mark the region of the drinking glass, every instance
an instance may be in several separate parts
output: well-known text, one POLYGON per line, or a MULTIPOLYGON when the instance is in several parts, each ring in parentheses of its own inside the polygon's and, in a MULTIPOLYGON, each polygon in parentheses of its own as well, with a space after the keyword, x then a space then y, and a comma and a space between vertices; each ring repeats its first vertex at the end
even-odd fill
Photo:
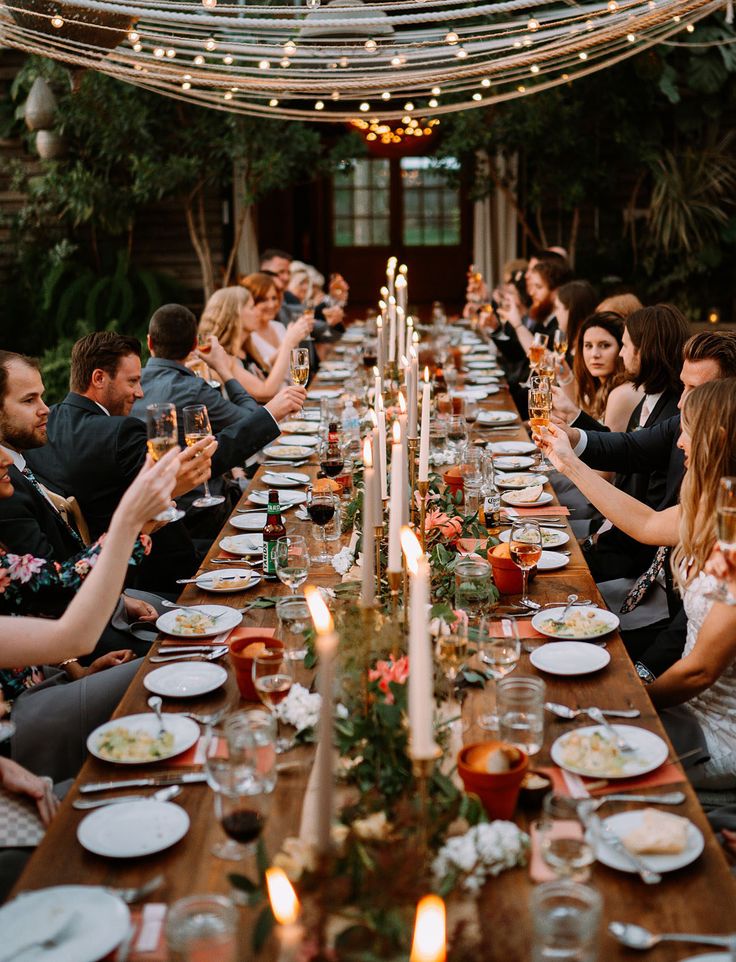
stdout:
MULTIPOLYGON (((153 461, 157 461, 178 444, 178 435, 177 414, 175 405, 170 403, 148 404, 146 412, 147 434, 147 450, 153 461)), ((185 512, 172 505, 156 516, 155 520, 171 523, 184 517, 185 512)))
POLYGON ((468 644, 467 625, 460 625, 457 631, 448 635, 440 635, 436 645, 436 656, 448 685, 450 710, 451 717, 458 718, 461 714, 462 710, 457 701, 456 692, 456 685, 458 677, 465 664, 468 654, 468 644))
POLYGON ((335 479, 342 474, 344 467, 344 457, 341 450, 335 452, 331 450, 328 440, 322 440, 319 446, 319 451, 320 467, 324 474, 331 479, 335 479))
POLYGON ((276 751, 279 755, 288 751, 294 746, 294 738, 279 736, 279 717, 276 711, 277 706, 281 704, 287 696, 293 684, 293 676, 291 662, 283 649, 270 649, 268 653, 253 657, 252 674, 254 686, 261 700, 276 718, 277 728, 276 751))
POLYGON ((205 958, 210 962, 237 962, 237 948, 238 914, 232 901, 224 896, 207 894, 189 896, 178 900, 169 908, 165 930, 168 953, 167 957, 173 962, 196 962, 205 958))
MULTIPOLYGON (((309 349, 298 347, 292 349, 290 353, 290 364, 289 373, 292 384, 299 386, 306 386, 309 379, 310 369, 309 349)), ((303 409, 298 412, 298 416, 302 415, 303 409)))
POLYGON ((549 380, 550 384, 554 382, 556 371, 556 355, 552 352, 546 349, 538 366, 537 372, 540 376, 549 380))
POLYGON ((494 599, 491 565, 484 558, 467 556, 459 559, 455 566, 455 609, 463 610, 473 615, 482 615, 492 603, 494 599))
POLYGON ((541 678, 526 676, 515 676, 503 679, 497 683, 496 688, 500 740, 516 747, 530 756, 538 753, 543 745, 544 735, 544 711, 545 683, 541 678))
POLYGON ((261 708, 250 708, 230 713, 225 720, 223 727, 230 757, 239 757, 244 765, 250 766, 252 778, 267 792, 273 791, 277 781, 276 764, 276 747, 277 729, 276 720, 270 712, 261 708))
POLYGON ((279 598, 276 603, 276 612, 279 622, 279 635, 285 646, 285 654, 287 659, 298 661, 304 658, 307 650, 304 641, 304 632, 311 627, 311 619, 306 599, 303 595, 294 595, 287 597, 279 598))
POLYGON ((509 544, 511 560, 521 569, 523 582, 522 593, 520 604, 528 608, 537 609, 540 605, 528 597, 528 573, 537 563, 541 557, 542 551, 542 534, 539 524, 534 521, 515 521, 512 525, 509 544))
POLYGON ((296 595, 296 590, 306 582, 308 576, 310 561, 307 542, 303 536, 292 536, 279 538, 276 543, 275 554, 275 562, 276 574, 280 581, 291 589, 292 595, 296 595))
POLYGON ((325 527, 335 514, 336 500, 334 493, 330 491, 323 491, 315 492, 311 484, 307 489, 307 510, 311 520, 321 531, 322 550, 311 560, 317 564, 326 564, 331 561, 331 557, 326 548, 326 534, 325 527))
MULTIPOLYGON (((529 382, 529 396, 528 400, 529 412, 529 423, 533 430, 533 433, 542 434, 549 424, 552 405, 551 379, 539 373, 530 375, 529 382)), ((542 454, 539 463, 534 469, 541 472, 554 469, 542 454)))
POLYGON ((542 859, 554 872, 559 878, 568 878, 578 882, 586 882, 590 875, 590 867, 595 859, 594 829, 595 819, 584 817, 584 810, 579 800, 549 792, 544 798, 542 816, 535 822, 535 828, 539 841, 542 859))
MULTIPOLYGON (((183 408, 185 442, 189 448, 206 437, 211 436, 212 432, 208 411, 205 405, 198 404, 189 406, 183 408)), ((191 503, 193 507, 203 508, 215 506, 225 502, 224 496, 212 496, 206 479, 204 483, 205 494, 191 503)))
POLYGON ((464 416, 451 416, 448 423, 447 434, 448 440, 452 446, 451 451, 458 462, 462 456, 461 452, 467 443, 468 435, 467 425, 464 416))
MULTIPOLYGON (((729 477, 725 476, 720 478, 716 501, 716 525, 718 546, 723 553, 732 557, 736 551, 736 477, 729 477)), ((730 592, 725 582, 718 582, 706 595, 709 599, 730 605, 736 605, 736 599, 730 592)))
POLYGON ((468 425, 471 426, 476 423, 480 409, 477 400, 468 397, 465 401, 465 419, 468 425))
POLYGON ((448 419, 443 416, 439 415, 430 419, 430 449, 432 461, 436 466, 445 463, 448 455, 447 434, 448 419))
POLYGON ((555 353, 562 359, 566 358, 568 347, 568 337, 567 332, 562 330, 561 328, 557 328, 554 333, 553 342, 553 348, 555 353))
POLYGON ((491 709, 478 717, 478 724, 481 729, 493 731, 498 728, 497 695, 496 691, 497 683, 513 671, 518 663, 520 656, 520 644, 517 625, 513 619, 502 619, 501 630, 490 631, 490 627, 483 618, 478 633, 478 642, 479 658, 492 678, 491 686, 487 690, 490 695, 491 709))
POLYGON ((533 926, 532 962, 596 962, 598 955, 599 931, 602 909, 602 899, 599 893, 592 888, 569 880, 559 880, 541 884, 533 890, 530 899, 530 910, 533 926))
MULTIPOLYGON (((536 333, 530 346, 528 355, 531 373, 536 373, 543 359, 548 343, 548 337, 546 334, 536 333)), ((529 387, 529 379, 519 386, 529 387)))

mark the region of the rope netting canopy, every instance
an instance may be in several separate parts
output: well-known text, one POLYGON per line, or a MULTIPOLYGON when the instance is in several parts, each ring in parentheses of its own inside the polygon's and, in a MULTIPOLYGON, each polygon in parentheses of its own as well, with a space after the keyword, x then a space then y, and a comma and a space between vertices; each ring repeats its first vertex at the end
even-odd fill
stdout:
POLYGON ((684 32, 693 32, 695 22, 724 6, 723 0, 605 0, 595 3, 512 0, 494 3, 453 0, 398 0, 370 3, 359 0, 307 0, 307 5, 266 5, 247 0, 238 4, 209 0, 135 0, 126 3, 103 0, 9 0, 0 6, 0 44, 62 61, 71 67, 96 70, 159 93, 230 112, 294 119, 345 122, 361 117, 376 121, 431 112, 433 116, 523 96, 593 73, 684 32))

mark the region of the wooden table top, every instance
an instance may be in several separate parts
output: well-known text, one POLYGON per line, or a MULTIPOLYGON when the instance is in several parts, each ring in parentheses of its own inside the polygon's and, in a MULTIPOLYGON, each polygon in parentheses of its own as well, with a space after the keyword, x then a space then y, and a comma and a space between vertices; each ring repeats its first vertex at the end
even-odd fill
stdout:
MULTIPOLYGON (((76 840, 77 827, 86 814, 71 808, 81 782, 121 779, 143 771, 143 767, 117 767, 90 757, 15 888, 16 893, 58 884, 134 885, 163 871, 166 883, 150 899, 169 903, 189 893, 228 893, 227 873, 253 869, 252 863, 223 862, 209 854, 211 845, 224 836, 213 812, 213 794, 206 784, 186 785, 176 800, 190 815, 191 827, 187 837, 166 852, 144 858, 114 861, 87 853, 76 840)), ((594 864, 591 881, 604 896, 604 920, 634 921, 655 931, 721 933, 735 930, 736 890, 729 866, 684 775, 680 783, 652 791, 682 790, 688 795, 685 804, 672 810, 691 819, 705 835, 705 851, 691 866, 665 875, 658 886, 645 886, 637 877, 594 864)), ((667 737, 617 633, 607 639, 611 665, 592 675, 568 679, 545 675, 548 699, 573 706, 634 707, 642 716, 633 723, 667 737)), ((485 946, 493 946, 491 958, 511 962, 529 957, 530 937, 528 902, 532 886, 527 869, 508 870, 488 883, 480 899, 479 912, 485 946)), ((275 854, 286 835, 297 834, 303 795, 314 749, 300 746, 289 755, 306 763, 292 773, 280 775, 264 837, 269 854, 275 854)), ((560 571, 538 574, 532 585, 531 595, 540 602, 564 600, 569 592, 603 602, 573 536, 566 547, 572 550, 570 565, 560 571)), ((224 690, 200 700, 165 701, 167 711, 208 710, 227 697, 235 704, 239 697, 233 674, 225 659, 229 677, 224 690)), ((143 678, 156 667, 146 659, 115 713, 116 717, 147 710, 143 678)), ((243 609, 256 594, 285 595, 290 591, 278 582, 265 582, 243 594, 217 596, 217 603, 243 609)), ((557 722, 547 715, 544 748, 532 761, 535 767, 549 763, 549 748, 557 736, 589 721, 557 722)), ((700 951, 697 946, 663 943, 646 954, 647 962, 675 962, 700 951)), ((600 960, 630 960, 634 954, 605 935, 602 942, 600 960)), ((272 609, 253 609, 244 615, 243 626, 275 626, 277 617, 272 609)), ((519 421, 506 432, 475 430, 475 437, 496 440, 528 439, 519 421)), ((480 693, 472 693, 463 707, 471 724, 465 736, 466 743, 485 737, 472 723, 480 693)), ((310 583, 332 585, 339 579, 331 566, 311 566, 310 583)), ((191 585, 180 596, 183 603, 212 603, 214 597, 191 585)), ((311 536, 310 523, 296 520, 293 509, 285 514, 288 532, 311 536)), ((488 410, 514 407, 505 388, 482 404, 488 410)), ((242 958, 250 958, 250 910, 243 908, 242 958)), ((523 654, 516 674, 540 675, 523 654)), ((208 561, 219 553, 218 536, 200 570, 213 570, 208 561)), ((261 467, 250 488, 260 489, 261 467)), ((238 533, 228 522, 221 535, 238 533)), ((309 684, 309 674, 300 669, 301 680, 309 684)), ((302 469, 314 476, 316 463, 302 469)), ((272 957, 267 948, 261 957, 272 957)), ((607 812, 622 810, 611 805, 607 812)))

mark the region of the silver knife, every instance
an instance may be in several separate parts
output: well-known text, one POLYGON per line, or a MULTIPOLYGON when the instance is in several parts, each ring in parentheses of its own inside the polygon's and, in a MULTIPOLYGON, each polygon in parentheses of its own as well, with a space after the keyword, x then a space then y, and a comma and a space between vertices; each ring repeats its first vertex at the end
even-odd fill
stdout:
POLYGON ((97 782, 87 783, 79 786, 79 793, 87 793, 117 789, 137 787, 161 787, 169 785, 199 783, 206 782, 206 776, 204 772, 185 772, 183 773, 166 773, 153 776, 103 782, 97 782))
POLYGON ((641 859, 627 848, 620 837, 607 825, 603 821, 598 820, 597 830, 608 845, 620 854, 624 856, 636 870, 643 882, 647 884, 656 884, 661 882, 661 875, 654 871, 641 859))
POLYGON ((189 646, 167 646, 161 645, 158 650, 158 653, 163 654, 169 654, 190 652, 211 651, 225 646, 222 644, 217 644, 189 646))

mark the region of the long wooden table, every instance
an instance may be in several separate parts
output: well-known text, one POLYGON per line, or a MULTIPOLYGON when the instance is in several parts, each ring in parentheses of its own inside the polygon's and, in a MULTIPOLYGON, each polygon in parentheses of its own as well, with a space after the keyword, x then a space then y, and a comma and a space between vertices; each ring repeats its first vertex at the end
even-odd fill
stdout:
MULTIPOLYGON (((228 872, 239 871, 244 863, 224 862, 210 855, 210 847, 223 833, 214 816, 212 792, 203 784, 185 786, 177 801, 190 815, 191 827, 187 837, 165 853, 139 859, 115 861, 88 854, 76 841, 77 826, 86 813, 71 808, 81 782, 122 778, 144 769, 119 768, 90 757, 43 841, 34 854, 16 888, 15 893, 63 883, 134 885, 162 871, 167 882, 150 900, 169 902, 195 892, 229 892, 228 872)), ((704 933, 724 933, 735 930, 736 886, 722 851, 684 774, 680 784, 664 786, 661 790, 683 789, 688 800, 675 811, 690 818, 705 835, 705 851, 690 867, 665 875, 659 886, 646 886, 636 877, 595 864, 591 880, 604 896, 606 920, 635 921, 656 931, 696 931, 704 933)), ((657 715, 617 634, 609 638, 610 666, 592 675, 569 679, 545 675, 548 699, 571 705, 638 708, 642 714, 636 723, 666 738, 657 715)), ((480 899, 479 912, 483 934, 482 957, 506 962, 528 958, 530 945, 528 902, 532 886, 527 869, 514 869, 490 881, 480 899)), ((313 749, 300 747, 293 754, 306 763, 279 777, 265 838, 268 851, 274 855, 287 835, 296 834, 313 749)), ((571 563, 561 571, 539 574, 532 586, 533 597, 540 602, 559 601, 573 591, 582 596, 602 601, 574 538, 570 539, 571 563)), ((146 659, 116 712, 116 717, 146 710, 145 675, 155 667, 146 659)), ((235 704, 239 696, 231 670, 224 691, 195 702, 165 702, 166 710, 208 710, 228 696, 235 704)), ((217 597, 217 603, 244 608, 255 594, 284 595, 289 591, 278 582, 264 582, 247 593, 217 597)), ((703 949, 664 942, 646 955, 648 962, 675 962, 703 949)), ((543 751, 534 759, 535 765, 549 764, 549 747, 556 737, 580 722, 555 722, 548 714, 543 751)), ((272 627, 277 623, 274 609, 253 609, 245 615, 243 625, 272 627)), ((605 934, 600 960, 630 960, 633 954, 605 934)), ((310 583, 333 585, 339 579, 331 566, 311 567, 310 583)), ((520 421, 504 433, 476 431, 476 436, 498 440, 527 438, 520 421)), ((241 959, 251 958, 250 940, 251 912, 243 908, 241 959)), ((213 602, 213 596, 189 585, 180 598, 186 604, 213 602)), ((504 389, 482 405, 491 410, 513 407, 509 393, 504 389)), ((297 521, 292 510, 285 516, 288 532, 310 535, 310 523, 297 521)), ((523 654, 517 674, 539 674, 523 654)), ((200 570, 211 570, 210 559, 219 554, 218 536, 200 570)), ((471 726, 465 742, 483 739, 483 733, 471 726)), ((237 533, 228 522, 220 535, 237 533)), ((261 468, 251 487, 260 488, 261 468)), ((613 812, 628 806, 612 805, 604 811, 613 812)), ((314 476, 318 465, 310 463, 309 473, 314 476)), ((262 957, 272 957, 267 948, 262 957)))

